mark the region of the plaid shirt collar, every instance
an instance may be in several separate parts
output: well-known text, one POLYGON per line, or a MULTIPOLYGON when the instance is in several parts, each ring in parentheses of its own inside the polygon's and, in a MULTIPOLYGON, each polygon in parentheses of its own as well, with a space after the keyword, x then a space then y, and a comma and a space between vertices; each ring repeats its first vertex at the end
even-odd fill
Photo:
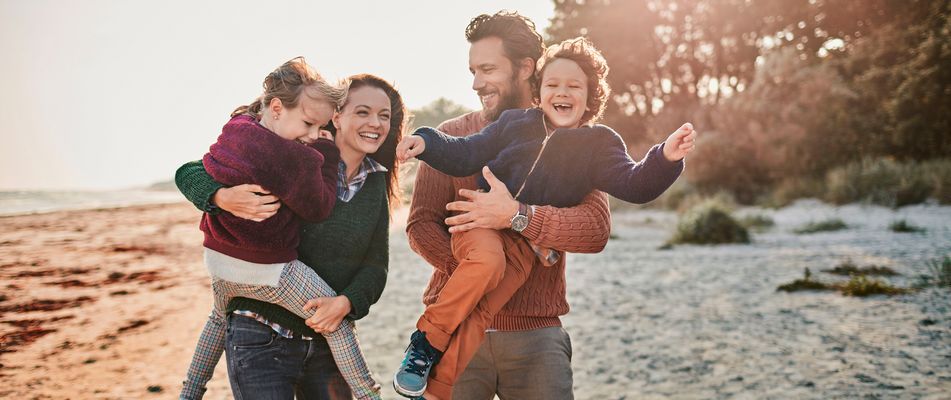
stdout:
POLYGON ((368 156, 364 158, 355 177, 348 183, 346 177, 346 166, 342 159, 339 163, 339 167, 337 189, 337 195, 338 199, 344 202, 348 202, 359 192, 366 180, 369 174, 377 172, 389 172, 386 168, 368 156))

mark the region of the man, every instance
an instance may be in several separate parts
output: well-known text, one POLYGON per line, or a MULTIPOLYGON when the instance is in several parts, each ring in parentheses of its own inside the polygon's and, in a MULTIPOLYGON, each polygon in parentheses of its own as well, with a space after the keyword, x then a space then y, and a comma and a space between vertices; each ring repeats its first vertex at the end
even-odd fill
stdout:
MULTIPOLYGON (((568 335, 561 327, 560 316, 567 313, 564 252, 599 252, 606 246, 610 229, 610 218, 606 194, 592 191, 579 206, 560 209, 548 206, 521 206, 502 185, 494 184, 488 193, 476 193, 476 177, 454 178, 441 174, 423 163, 418 171, 407 228, 410 246, 433 266, 434 270, 422 301, 428 305, 433 302, 458 264, 453 257, 450 246, 450 232, 479 228, 512 229, 537 247, 557 250, 552 267, 545 267, 538 258, 526 282, 499 312, 481 345, 464 371, 455 382, 440 380, 440 369, 455 367, 444 359, 436 367, 427 389, 427 397, 463 399, 490 399, 494 396, 516 399, 572 399, 571 347, 568 335)), ((470 44, 469 63, 473 78, 473 88, 480 97, 484 109, 441 123, 439 130, 455 136, 465 136, 479 131, 507 109, 532 107, 535 65, 543 50, 542 40, 531 21, 516 13, 500 12, 493 15, 480 15, 472 20, 466 30, 466 37, 470 44)), ((485 179, 498 183, 490 173, 485 179)))

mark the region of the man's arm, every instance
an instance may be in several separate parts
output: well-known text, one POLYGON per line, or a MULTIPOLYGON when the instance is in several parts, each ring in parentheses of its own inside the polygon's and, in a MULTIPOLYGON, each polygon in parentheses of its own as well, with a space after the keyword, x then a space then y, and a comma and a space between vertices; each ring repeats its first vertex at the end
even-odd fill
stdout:
MULTIPOLYGON (((522 233, 532 244, 561 251, 580 253, 598 253, 606 246, 610 233, 610 211, 606 194, 594 190, 577 206, 562 208, 547 206, 535 206, 528 226, 522 233)), ((490 191, 485 193, 468 190, 461 190, 460 195, 469 201, 456 201, 448 204, 447 209, 464 213, 446 219, 453 233, 477 228, 506 229, 510 227, 510 222, 518 208, 518 203, 510 194, 504 184, 495 177, 488 168, 483 168, 483 174, 490 186, 490 191)))
POLYGON ((436 269, 449 274, 456 268, 457 264, 451 251, 450 235, 445 221, 449 214, 445 206, 454 199, 454 187, 452 183, 452 178, 437 171, 425 163, 420 162, 416 178, 407 224, 406 231, 411 248, 436 269))
POLYGON ((228 188, 214 180, 206 171, 201 161, 192 161, 183 165, 176 171, 175 178, 176 185, 182 194, 200 210, 213 214, 216 214, 224 210, 240 218, 257 221, 261 221, 274 215, 281 205, 279 199, 257 185, 251 184, 240 185, 228 188))
POLYGON ((528 226, 522 233, 531 243, 543 247, 573 253, 597 253, 603 250, 607 243, 610 235, 610 211, 607 195, 599 191, 591 191, 578 206, 563 208, 549 206, 536 206, 528 226))

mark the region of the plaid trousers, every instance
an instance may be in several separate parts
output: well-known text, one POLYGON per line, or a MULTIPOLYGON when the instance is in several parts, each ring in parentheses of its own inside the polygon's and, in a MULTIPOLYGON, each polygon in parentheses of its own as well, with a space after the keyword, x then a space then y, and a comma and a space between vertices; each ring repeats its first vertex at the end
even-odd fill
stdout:
MULTIPOLYGON (((214 308, 202 332, 187 373, 180 399, 200 399, 224 350, 226 328, 227 322, 224 313, 228 303, 233 297, 246 297, 278 305, 303 318, 308 318, 313 312, 304 310, 303 306, 308 300, 318 297, 334 297, 336 293, 315 271, 298 260, 294 260, 285 266, 277 286, 241 284, 212 277, 212 287, 215 299, 214 308)), ((335 361, 342 375, 357 399, 380 399, 380 386, 371 375, 355 334, 355 326, 353 321, 344 319, 335 332, 324 334, 335 361)))

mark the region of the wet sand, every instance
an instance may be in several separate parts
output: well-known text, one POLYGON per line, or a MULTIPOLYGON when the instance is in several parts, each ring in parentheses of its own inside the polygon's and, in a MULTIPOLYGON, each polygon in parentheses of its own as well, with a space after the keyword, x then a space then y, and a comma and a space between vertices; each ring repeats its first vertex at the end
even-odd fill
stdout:
MULTIPOLYGON (((751 245, 660 247, 670 235, 676 214, 651 210, 616 212, 612 240, 601 255, 569 255, 568 294, 573 311, 563 320, 572 340, 576 399, 688 398, 947 398, 951 390, 951 290, 934 288, 895 297, 846 298, 835 292, 776 293, 776 286, 800 277, 807 266, 822 280, 844 279, 818 272, 849 259, 861 265, 872 264, 891 267, 902 275, 885 279, 896 285, 910 286, 927 261, 951 253, 951 207, 917 206, 897 210, 858 206, 834 207, 806 201, 781 210, 742 210, 771 216, 778 225, 755 235, 751 245), (797 235, 794 228, 834 215, 852 226, 844 231, 797 235), (889 232, 887 225, 898 218, 928 229, 923 233, 910 234, 889 232)), ((0 218, 0 398, 36 399, 139 398, 175 398, 197 337, 212 303, 207 277, 201 262, 199 212, 186 203, 98 210, 70 211, 0 218)), ((391 235, 391 269, 383 298, 357 326, 371 368, 385 388, 385 398, 397 398, 390 387, 391 376, 422 306, 419 300, 430 269, 408 246, 403 229, 405 210, 397 216, 391 235)), ((222 362, 205 398, 232 398, 222 362)))

